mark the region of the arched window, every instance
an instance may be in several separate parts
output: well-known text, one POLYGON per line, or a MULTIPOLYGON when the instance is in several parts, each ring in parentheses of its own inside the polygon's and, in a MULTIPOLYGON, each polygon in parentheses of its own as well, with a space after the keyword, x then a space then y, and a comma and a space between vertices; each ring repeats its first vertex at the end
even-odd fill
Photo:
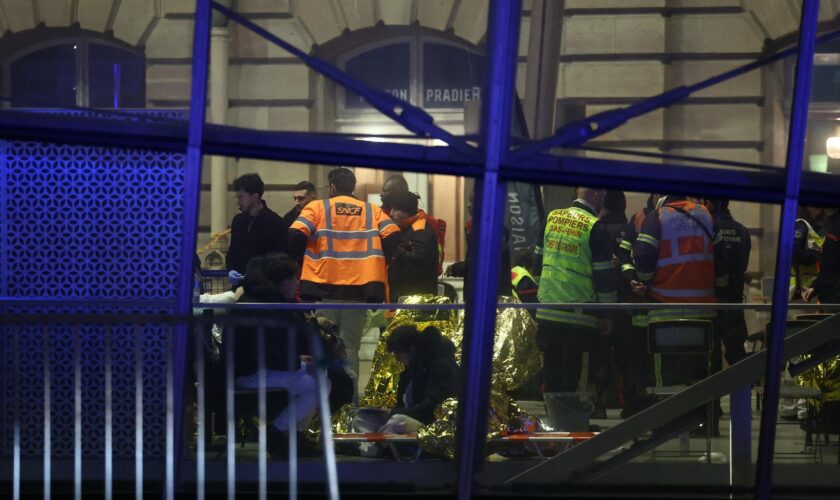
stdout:
MULTIPOLYGON (((392 26, 378 25, 346 34, 314 49, 315 55, 334 64, 367 85, 395 95, 430 112, 461 116, 466 102, 480 100, 485 60, 482 47, 470 43, 450 33, 419 26, 392 26)), ((336 86, 336 111, 339 118, 353 118, 373 110, 361 97, 336 86)))
POLYGON ((3 39, 0 55, 3 61, 4 83, 4 107, 52 108, 86 107, 97 108, 145 108, 145 58, 141 50, 100 34, 78 29, 59 29, 38 28, 3 39))

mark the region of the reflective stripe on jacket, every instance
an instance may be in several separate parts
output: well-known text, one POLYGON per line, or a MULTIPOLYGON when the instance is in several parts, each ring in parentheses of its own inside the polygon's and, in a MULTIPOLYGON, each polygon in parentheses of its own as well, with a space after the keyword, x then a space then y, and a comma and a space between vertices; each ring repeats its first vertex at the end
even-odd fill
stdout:
POLYGON ((537 282, 528 270, 521 266, 516 266, 511 269, 511 281, 514 295, 522 301, 524 302, 528 299, 533 300, 533 296, 535 296, 537 292, 537 282), (524 287, 520 290, 520 283, 524 287), (525 279, 529 280, 524 283, 522 283, 525 279))
MULTIPOLYGON (((790 291, 793 296, 797 290, 804 290, 810 288, 820 271, 820 263, 818 259, 816 262, 809 264, 799 264, 795 262, 792 267, 790 282, 790 291)), ((803 224, 807 231, 807 235, 801 235, 797 234, 794 238, 799 239, 803 237, 806 241, 804 250, 813 255, 820 255, 826 237, 819 234, 808 221, 801 219, 796 219, 797 231, 803 224)))
POLYGON ((386 283, 386 264, 381 240, 399 231, 399 227, 376 206, 346 195, 340 195, 327 199, 310 202, 303 210, 291 227, 307 236, 308 241, 303 260, 301 282, 346 286, 364 285, 374 282, 386 283))
POLYGON ((659 252, 655 274, 649 290, 652 297, 662 302, 707 303, 714 303, 714 280, 715 274, 713 241, 706 235, 712 233, 713 224, 709 212, 695 203, 683 200, 667 204, 659 210, 659 217, 662 233, 659 243, 659 252), (695 219, 692 219, 684 213, 679 212, 677 208, 681 208, 695 219), (701 223, 705 228, 700 227, 701 223))
MULTIPOLYGON (((590 240, 593 227, 598 221, 597 217, 586 209, 576 205, 566 209, 553 210, 548 216, 542 248, 543 255, 541 276, 538 294, 540 303, 615 302, 615 277, 611 278, 612 291, 608 293, 597 293, 595 287, 595 273, 614 272, 608 238, 604 242, 607 246, 604 253, 607 259, 603 261, 594 261, 590 240)), ((567 323, 597 329, 598 319, 581 311, 571 311, 540 309, 537 313, 537 318, 551 321, 567 323)))

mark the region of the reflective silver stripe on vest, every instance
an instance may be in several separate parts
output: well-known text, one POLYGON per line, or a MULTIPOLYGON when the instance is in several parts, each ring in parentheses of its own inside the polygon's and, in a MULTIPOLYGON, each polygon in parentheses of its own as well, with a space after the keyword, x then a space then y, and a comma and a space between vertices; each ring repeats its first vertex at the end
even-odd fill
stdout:
POLYGON ((331 212, 330 200, 328 198, 324 200, 325 212, 325 223, 327 232, 327 253, 334 253, 333 242, 333 238, 331 237, 329 232, 333 230, 331 212))
POLYGON ((577 308, 572 311, 545 309, 538 309, 536 318, 551 321, 565 323, 593 328, 597 328, 598 322, 598 318, 584 314, 583 313, 582 309, 577 308))
POLYGON ((378 234, 378 231, 373 231, 372 212, 372 208, 370 203, 365 203, 366 216, 365 221, 365 229, 369 231, 367 242, 368 242, 367 251, 373 251, 373 242, 374 234, 378 234))
MULTIPOLYGON (((668 265, 676 265, 691 262, 713 262, 714 258, 713 254, 709 252, 705 253, 692 253, 664 258, 660 258, 657 263, 660 268, 668 265)), ((677 246, 676 242, 672 242, 672 246, 677 246)), ((674 251, 672 247, 672 253, 674 251)))

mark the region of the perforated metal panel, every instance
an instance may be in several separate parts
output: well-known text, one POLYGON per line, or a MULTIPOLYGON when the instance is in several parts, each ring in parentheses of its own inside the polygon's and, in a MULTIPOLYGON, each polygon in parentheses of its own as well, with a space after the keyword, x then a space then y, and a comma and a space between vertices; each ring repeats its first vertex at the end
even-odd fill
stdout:
MULTIPOLYGON (((44 314, 101 313, 173 313, 169 301, 175 298, 184 193, 184 156, 180 154, 0 140, 0 267, 0 294, 15 297, 114 299, 141 299, 143 307, 86 307, 54 309, 16 307, 14 311, 44 314)), ((104 450, 105 360, 105 326, 88 324, 76 329, 66 325, 4 327, 2 342, 3 407, 12 410, 15 399, 20 406, 21 450, 23 457, 39 457, 43 452, 45 351, 50 365, 52 457, 72 459, 74 428, 74 364, 77 344, 81 358, 83 455, 88 458, 102 458, 104 450)), ((144 454, 151 459, 165 456, 167 327, 144 325, 140 336, 144 383, 144 454)), ((113 388, 114 458, 134 458, 135 327, 120 324, 110 329, 113 388)), ((4 411, 0 452, 7 456, 11 454, 14 411, 4 411)))

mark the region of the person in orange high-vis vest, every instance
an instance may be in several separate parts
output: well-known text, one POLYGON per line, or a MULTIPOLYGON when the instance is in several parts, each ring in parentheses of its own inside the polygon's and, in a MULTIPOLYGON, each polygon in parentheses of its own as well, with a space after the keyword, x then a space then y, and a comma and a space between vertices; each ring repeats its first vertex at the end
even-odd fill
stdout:
MULTIPOLYGON (((724 260, 720 254, 723 247, 717 226, 710 214, 703 206, 684 197, 668 196, 660 199, 656 210, 647 215, 633 247, 635 265, 638 277, 647 285, 647 294, 650 301, 665 303, 715 303, 716 276, 726 275, 724 260)), ((665 357, 655 359, 655 372, 657 385, 671 385, 684 382, 684 378, 705 378, 705 369, 697 367, 690 373, 686 372, 691 362, 680 361, 677 356, 670 356, 667 364, 665 357), (674 378, 664 382, 663 378, 674 378)), ((664 309, 649 311, 649 322, 684 318, 703 319, 711 320, 717 315, 713 309, 664 309)))
MULTIPOLYGON (((301 274, 300 297, 306 301, 335 302, 357 302, 380 303, 386 300, 387 262, 400 240, 400 229, 379 207, 355 198, 352 194, 355 189, 356 179, 352 171, 346 168, 338 168, 328 172, 329 198, 322 200, 314 200, 304 207, 289 231, 290 252, 301 262, 301 274)), ((358 353, 366 314, 365 310, 331 310, 320 311, 338 326, 340 336, 345 344, 349 367, 358 375, 359 362, 358 353)))

